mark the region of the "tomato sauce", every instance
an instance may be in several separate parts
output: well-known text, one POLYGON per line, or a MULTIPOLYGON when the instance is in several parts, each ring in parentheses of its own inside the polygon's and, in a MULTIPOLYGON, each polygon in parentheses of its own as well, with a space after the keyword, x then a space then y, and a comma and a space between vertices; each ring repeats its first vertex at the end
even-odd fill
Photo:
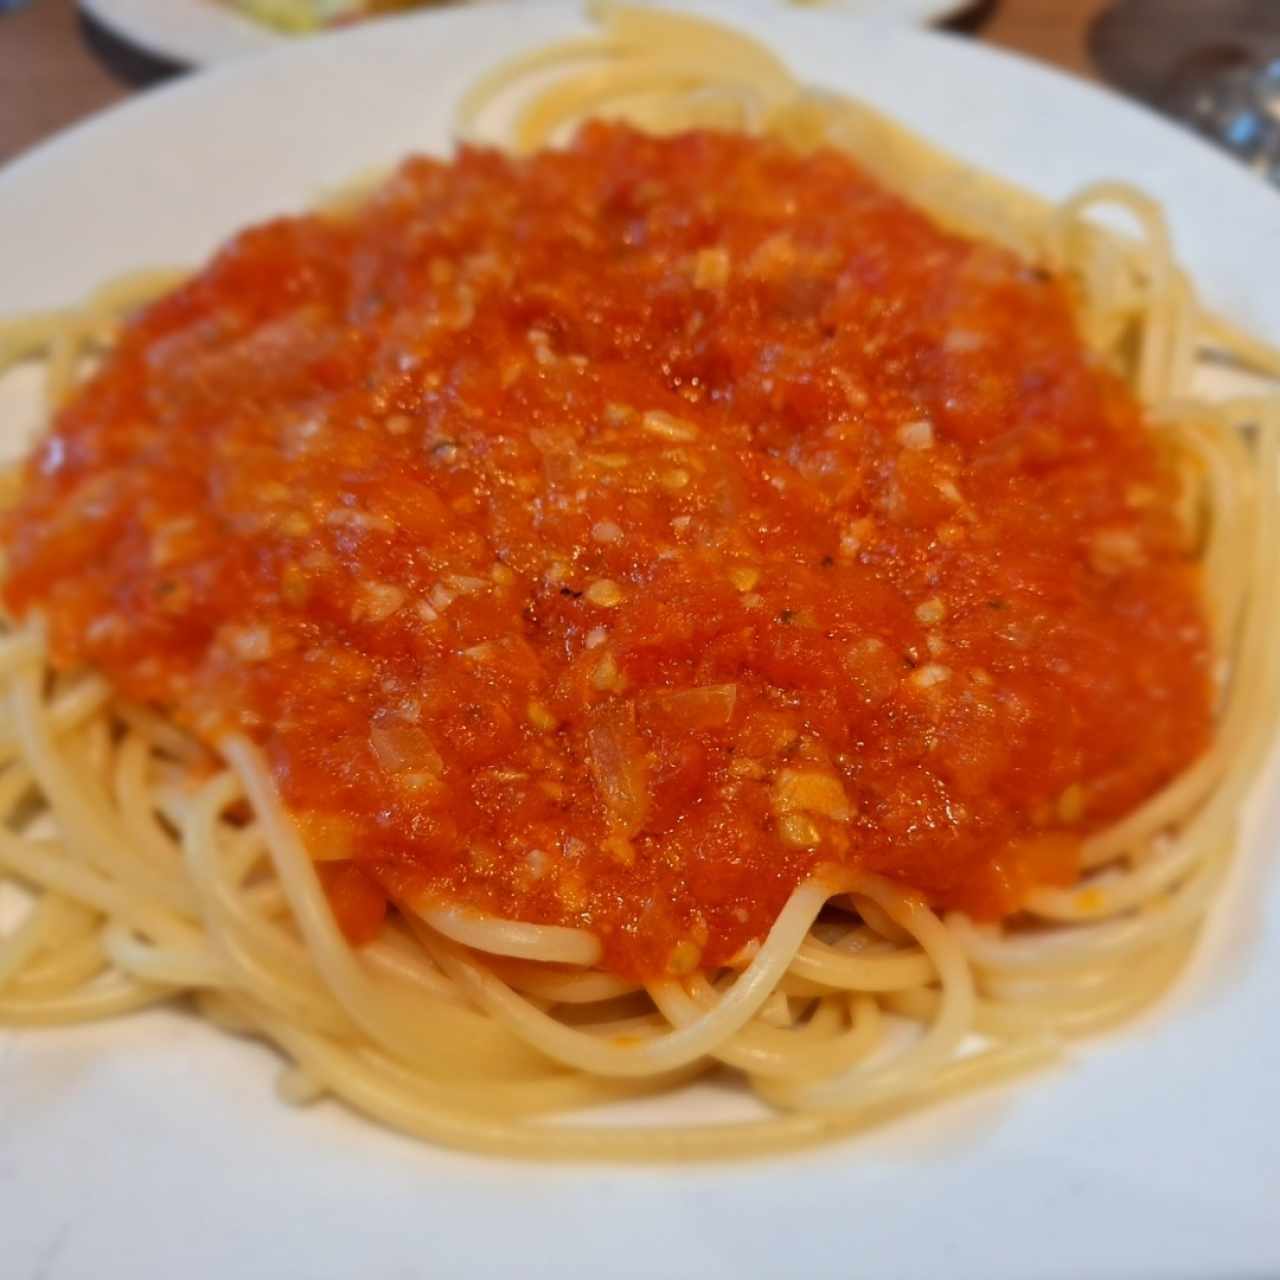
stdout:
POLYGON ((387 902, 452 904, 597 932, 607 969, 641 977, 723 963, 763 936, 792 889, 825 862, 864 867, 990 919, 1015 910, 1030 885, 1071 881, 1082 836, 1134 808, 1203 751, 1210 735, 1210 648, 1196 573, 1175 508, 1178 485, 1131 395, 1081 344, 1066 285, 999 249, 946 233, 839 156, 709 131, 662 139, 595 123, 564 150, 522 159, 470 148, 449 163, 412 158, 355 214, 286 218, 244 231, 187 284, 143 311, 36 450, 6 532, 8 607, 46 615, 57 662, 93 664, 130 698, 156 706, 210 743, 235 730, 260 742, 352 938, 376 933, 387 902))

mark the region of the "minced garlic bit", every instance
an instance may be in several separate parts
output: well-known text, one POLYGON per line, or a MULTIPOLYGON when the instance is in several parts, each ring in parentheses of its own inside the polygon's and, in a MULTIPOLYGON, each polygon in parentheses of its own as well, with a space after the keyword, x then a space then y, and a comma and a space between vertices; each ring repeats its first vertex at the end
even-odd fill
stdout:
POLYGON ((588 460, 594 464, 612 470, 620 470, 626 467, 630 460, 626 453, 614 452, 594 453, 587 455, 588 460))
POLYGON ((396 526, 386 517, 349 507, 335 507, 326 514, 326 524, 332 527, 340 526, 385 532, 392 532, 396 526))
POLYGON ((158 567, 164 567, 176 562, 182 557, 184 548, 196 528, 196 521, 191 515, 171 520, 155 529, 152 534, 150 551, 152 563, 158 567))
POLYGON ((760 243, 752 253, 746 264, 747 275, 762 279, 775 279, 793 274, 798 254, 794 243, 788 234, 783 232, 774 235, 760 243))
POLYGON ((700 249, 695 258, 693 283, 696 287, 702 289, 721 289, 728 281, 730 266, 730 256, 727 250, 720 246, 700 249))
POLYGON ((604 627, 596 627, 587 633, 584 642, 585 649, 593 649, 597 648, 604 643, 607 638, 608 632, 604 627))
POLYGON ((624 866, 632 866, 635 861, 635 851, 632 842, 625 836, 618 834, 613 834, 601 841, 601 847, 614 861, 624 866))
POLYGON ((619 541, 624 537, 622 528, 612 520, 601 520, 594 524, 591 531, 592 539, 603 544, 611 544, 619 541))
POLYGON ((267 660, 272 654, 272 642, 270 630, 262 626, 227 627, 224 632, 228 643, 237 658, 246 662, 258 662, 267 660))
POLYGON ((930 626, 936 625, 944 620, 947 615, 947 607, 940 597, 935 596, 926 600, 916 607, 915 616, 923 625, 930 626))
POLYGON ((740 592, 751 592, 759 583, 761 574, 759 570, 750 566, 735 566, 729 570, 728 577, 731 584, 740 592))
POLYGON ((691 477, 688 470, 681 468, 675 468, 663 474, 661 481, 663 487, 672 490, 679 490, 688 486, 691 477))
POLYGON ((293 607, 298 607, 306 603, 310 592, 310 583, 304 570, 295 562, 287 562, 282 569, 280 577, 280 590, 282 601, 293 607))
POLYGON ((1058 818, 1063 824, 1073 824, 1079 822, 1084 815, 1085 809, 1085 795, 1083 787, 1078 782, 1067 787, 1060 795, 1056 803, 1056 810, 1058 818))
POLYGON ((774 782, 773 801, 775 811, 780 813, 807 812, 821 815, 843 822, 849 821, 854 814, 840 780, 833 775, 813 770, 782 769, 774 782))
POLYGON ((674 946, 668 958, 667 968, 670 973, 677 976, 685 976, 697 970, 701 962, 702 950, 694 941, 683 939, 674 946))
POLYGON ((451 464, 458 458, 460 451, 459 447, 455 441, 429 436, 424 442, 426 450, 433 461, 444 464, 451 464))
POLYGON ((922 419, 905 424, 899 427, 896 434, 898 441, 905 449, 922 450, 930 448, 934 442, 934 430, 932 422, 926 419, 922 419))
POLYGON ((1137 536, 1131 531, 1123 529, 1101 530, 1093 536, 1089 549, 1089 564, 1097 572, 1110 577, 1142 566, 1145 562, 1145 554, 1137 536))
POLYGON ((645 431, 671 441, 690 442, 698 438, 699 433, 697 427, 687 421, 660 410, 649 410, 643 414, 641 425, 645 431))
POLYGON ((863 547, 874 532, 874 522, 865 516, 852 522, 841 534, 838 551, 842 558, 853 559, 863 547))
POLYGON ((622 603, 624 596, 623 592, 618 583, 610 579, 599 579, 590 584, 584 594, 588 602, 596 606, 604 608, 612 608, 622 603))
POLYGON ((970 352, 981 349, 987 342, 986 335, 980 332, 960 329, 948 331, 943 340, 943 349, 951 353, 970 352))

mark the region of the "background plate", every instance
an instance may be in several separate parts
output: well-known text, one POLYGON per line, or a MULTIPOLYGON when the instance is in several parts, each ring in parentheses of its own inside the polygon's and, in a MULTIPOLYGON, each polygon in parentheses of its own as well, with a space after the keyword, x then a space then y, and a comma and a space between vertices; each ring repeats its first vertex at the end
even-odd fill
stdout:
MULTIPOLYGON (((114 33, 147 52, 182 64, 207 65, 278 46, 296 39, 247 18, 219 0, 80 0, 81 7, 114 33)), ((826 0, 826 10, 892 21, 924 23, 944 19, 971 7, 976 0, 826 0)), ((787 0, 738 0, 742 8, 764 10, 783 6, 787 0)), ((663 0, 665 8, 682 8, 681 0, 663 0)), ((530 0, 509 0, 526 7, 530 0)))
MULTIPOLYGON (((1280 1183, 1280 899, 1275 872, 1280 816, 1274 767, 1250 818, 1245 848, 1191 971, 1158 1008, 1111 1035, 1075 1046, 1062 1066, 1011 1087, 944 1105, 849 1142, 770 1161, 678 1167, 540 1166, 439 1152, 374 1128, 329 1104, 296 1112, 273 1098, 274 1056, 167 1010, 89 1028, 0 1034, 0 1196, 4 1277, 73 1280, 186 1276, 323 1280, 496 1275, 944 1277, 948 1280, 1227 1279, 1280 1275, 1276 1190, 1280 1183)), ((0 268, 6 310, 70 301, 110 274, 143 263, 193 263, 246 220, 304 204, 322 190, 414 148, 445 148, 450 110, 465 84, 500 57, 581 28, 575 9, 537 5, 520 17, 483 6, 388 22, 295 44, 150 93, 32 153, 0 175, 0 268)), ((736 6, 719 10, 767 38, 805 79, 857 92, 975 162, 1057 197, 1098 176, 1125 176, 1167 202, 1180 254, 1215 304, 1258 332, 1280 339, 1280 199, 1204 145, 1105 93, 972 44, 902 28, 736 6)), ((706 1087, 665 1106, 683 1116, 731 1113, 738 1100, 706 1087)))

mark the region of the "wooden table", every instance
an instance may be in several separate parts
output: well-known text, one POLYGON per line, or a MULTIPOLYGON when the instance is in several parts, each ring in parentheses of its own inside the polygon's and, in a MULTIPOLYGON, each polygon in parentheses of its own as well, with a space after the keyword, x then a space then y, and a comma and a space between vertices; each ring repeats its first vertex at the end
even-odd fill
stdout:
MULTIPOLYGON (((0 162, 86 116, 139 91, 137 83, 156 79, 157 67, 124 57, 119 49, 109 50, 110 62, 91 47, 73 0, 33 0, 27 8, 0 16, 0 162)), ((1089 20, 1108 0, 990 0, 970 22, 975 38, 1022 52, 1085 75, 1091 74, 1084 39, 1089 20)))

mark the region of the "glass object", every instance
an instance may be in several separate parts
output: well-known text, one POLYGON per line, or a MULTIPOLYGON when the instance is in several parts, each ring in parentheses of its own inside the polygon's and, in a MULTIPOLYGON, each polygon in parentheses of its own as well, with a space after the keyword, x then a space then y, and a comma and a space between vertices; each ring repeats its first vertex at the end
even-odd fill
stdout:
POLYGON ((1280 0, 1117 0, 1096 19, 1089 32, 1089 49, 1104 78, 1198 131, 1280 186, 1280 0))

